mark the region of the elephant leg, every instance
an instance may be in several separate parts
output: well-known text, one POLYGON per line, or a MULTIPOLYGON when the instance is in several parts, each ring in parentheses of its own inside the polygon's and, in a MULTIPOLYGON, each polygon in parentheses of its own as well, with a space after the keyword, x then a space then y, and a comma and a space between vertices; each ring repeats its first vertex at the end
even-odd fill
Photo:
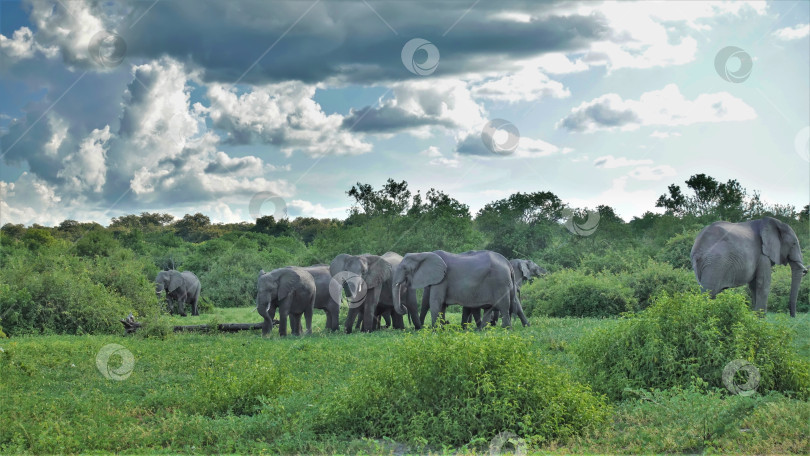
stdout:
POLYGON ((361 330, 364 312, 364 307, 360 307, 357 312, 359 317, 355 326, 354 330, 356 331, 361 330))
POLYGON ((531 326, 530 325, 529 321, 525 315, 523 310, 522 305, 519 300, 517 300, 516 305, 516 312, 521 321, 522 325, 525 327, 531 326))
POLYGON ((762 311, 761 316, 764 317, 767 310, 767 302, 770 289, 772 268, 769 259, 763 255, 761 256, 759 265, 758 265, 754 280, 751 282, 755 284, 752 296, 752 302, 755 311, 762 311))
POLYGON ((471 315, 475 324, 476 327, 480 326, 482 312, 481 314, 481 308, 476 308, 478 309, 471 309, 471 315))
POLYGON ((345 331, 347 334, 351 334, 354 323, 358 313, 358 307, 351 307, 350 305, 348 312, 347 318, 346 318, 344 326, 345 326, 345 331))
POLYGON ((477 327, 478 330, 482 330, 484 328, 489 325, 492 317, 494 307, 490 307, 485 309, 483 316, 477 327))
POLYGON ((327 328, 332 331, 337 331, 339 328, 339 315, 340 311, 339 304, 331 300, 327 305, 326 311, 328 316, 327 321, 327 328))
POLYGON ((272 301, 268 304, 267 311, 268 318, 265 318, 262 329, 262 336, 265 337, 271 333, 273 328, 273 321, 275 317, 276 309, 276 305, 272 301))
POLYGON ((377 308, 382 289, 376 286, 373 290, 369 289, 365 299, 363 317, 363 332, 370 332, 374 330, 374 322, 377 312, 377 308))
POLYGON ((199 300, 199 292, 198 292, 194 294, 194 295, 191 302, 192 306, 192 316, 199 316, 198 304, 199 300))
POLYGON ((405 329, 404 320, 403 316, 399 315, 395 312, 387 312, 385 315, 391 320, 391 324, 394 329, 405 329))
POLYGON ((472 320, 472 309, 467 307, 463 307, 462 311, 462 315, 461 324, 463 328, 466 328, 471 320, 472 320))
POLYGON ((286 306, 282 304, 279 308, 279 336, 287 336, 287 324, 290 314, 289 310, 289 306, 286 306))
POLYGON ((290 313, 289 317, 290 319, 290 323, 291 331, 292 335, 296 336, 300 336, 301 329, 300 314, 296 314, 290 313))
POLYGON ((391 312, 387 311, 382 314, 382 317, 385 321, 385 328, 390 328, 392 325, 392 321, 391 312))
POLYGON ((435 289, 436 290, 431 290, 429 298, 431 317, 431 323, 433 327, 435 327, 440 316, 440 314, 443 315, 446 308, 444 304, 444 298, 445 298, 443 290, 435 289))
POLYGON ((430 308, 430 287, 424 288, 419 318, 420 323, 424 326, 426 316, 430 308))
POLYGON ((496 308, 493 307, 492 312, 492 316, 491 320, 488 321, 489 324, 496 327, 498 319, 501 318, 500 311, 496 308))
MULTIPOLYGON (((500 312, 503 323, 501 324, 505 328, 511 328, 511 320, 510 303, 508 302, 508 298, 505 306, 502 302, 500 312)), ((497 322, 493 323, 497 325, 497 322)))

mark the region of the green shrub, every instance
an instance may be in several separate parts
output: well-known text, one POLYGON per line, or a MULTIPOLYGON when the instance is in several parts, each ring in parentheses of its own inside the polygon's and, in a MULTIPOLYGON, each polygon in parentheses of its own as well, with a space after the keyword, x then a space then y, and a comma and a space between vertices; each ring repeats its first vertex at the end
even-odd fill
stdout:
POLYGON ((666 262, 676 268, 691 269, 691 256, 690 258, 691 249, 700 230, 689 230, 671 237, 655 256, 656 261, 666 262))
POLYGON ((665 388, 688 385, 697 378, 714 387, 723 387, 722 374, 724 367, 733 360, 744 359, 754 364, 759 370, 761 377, 758 391, 772 390, 795 393, 802 397, 810 396, 810 363, 800 358, 793 347, 793 331, 785 318, 774 324, 762 319, 750 309, 744 295, 733 293, 721 293, 714 301, 705 294, 692 293, 658 297, 648 309, 625 318, 585 336, 575 347, 575 352, 581 360, 582 368, 594 389, 620 399, 625 388, 665 388))
POLYGON ((543 315, 555 317, 603 317, 616 315, 634 309, 637 302, 632 290, 622 283, 616 275, 602 273, 591 275, 579 270, 561 270, 535 280, 521 288, 521 301, 526 315, 543 315))
MULTIPOLYGON (((789 300, 791 281, 791 268, 786 266, 774 266, 772 273, 771 287, 768 299, 768 311, 787 313, 789 312, 789 300)), ((797 300, 797 312, 810 312, 810 276, 807 276, 802 279, 797 300)))
POLYGON ((3 314, 3 328, 10 335, 50 333, 65 334, 92 333, 120 333, 122 329, 119 320, 131 312, 140 317, 159 313, 159 306, 152 287, 144 278, 137 263, 117 263, 120 259, 90 259, 67 255, 66 249, 42 247, 35 253, 24 252, 10 259, 0 273, 0 310, 3 314))
POLYGON ((647 258, 640 251, 630 248, 621 250, 613 249, 609 249, 601 254, 591 252, 586 254, 582 259, 580 265, 587 271, 592 273, 609 272, 614 274, 638 269, 646 262, 647 258))
POLYGON ((110 232, 102 229, 96 229, 89 232, 79 239, 75 245, 76 253, 80 256, 90 257, 99 256, 109 257, 113 252, 119 248, 119 244, 110 232))
POLYGON ((633 290, 638 309, 643 309, 649 306, 652 297, 663 292, 670 294, 692 291, 699 291, 699 285, 692 271, 679 268, 673 268, 670 264, 649 260, 644 266, 621 275, 623 283, 633 290))
POLYGON ((515 334, 495 329, 482 334, 448 328, 437 332, 425 331, 404 335, 390 356, 369 358, 356 368, 353 376, 339 387, 319 418, 315 428, 321 433, 347 434, 373 438, 389 437, 401 442, 425 443, 433 445, 460 445, 475 441, 488 441, 501 432, 512 432, 535 445, 555 439, 562 440, 606 422, 611 411, 603 399, 575 381, 559 368, 544 361, 542 354, 532 349, 529 342, 515 334))

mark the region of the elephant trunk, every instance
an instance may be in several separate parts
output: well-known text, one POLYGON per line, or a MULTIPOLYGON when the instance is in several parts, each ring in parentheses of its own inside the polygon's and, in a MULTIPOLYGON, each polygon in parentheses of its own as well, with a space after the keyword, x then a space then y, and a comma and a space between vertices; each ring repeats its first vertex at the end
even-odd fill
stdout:
POLYGON ((401 299, 403 288, 403 284, 394 284, 392 292, 394 308, 395 312, 399 315, 405 315, 407 311, 402 304, 401 299))
POLYGON ((799 288, 802 277, 807 273, 807 268, 802 263, 796 262, 798 263, 791 263, 792 273, 791 287, 789 301, 790 317, 796 317, 796 308, 799 288))
POLYGON ((272 319, 268 311, 269 303, 263 304, 263 299, 262 301, 258 295, 256 299, 257 307, 257 312, 263 317, 264 321, 262 327, 262 335, 265 336, 272 331, 272 319))

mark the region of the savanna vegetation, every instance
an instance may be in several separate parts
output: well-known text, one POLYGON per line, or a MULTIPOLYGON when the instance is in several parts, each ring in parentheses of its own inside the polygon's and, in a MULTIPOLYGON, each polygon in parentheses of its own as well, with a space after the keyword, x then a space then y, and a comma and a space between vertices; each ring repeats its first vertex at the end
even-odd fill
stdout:
MULTIPOLYGON (((551 192, 518 193, 491 203, 473 215, 465 204, 438 190, 412 193, 405 182, 388 181, 380 188, 358 183, 346 193, 354 203, 345 220, 259 217, 254 223, 214 224, 203 214, 189 214, 180 219, 159 212, 115 217, 109 226, 67 220, 54 227, 5 224, 0 231, 0 422, 0 453, 152 452, 159 453, 317 453, 488 452, 494 436, 513 436, 505 446, 547 452, 630 452, 810 453, 810 278, 801 283, 797 319, 786 318, 790 279, 789 267, 775 266, 766 319, 751 313, 747 288, 728 290, 713 301, 699 291, 688 257, 698 230, 716 220, 740 221, 770 215, 791 225, 810 259, 810 209, 768 204, 733 180, 724 183, 705 175, 695 175, 682 187, 672 184, 655 204, 664 210, 623 221, 611 207, 571 208, 551 192), (508 258, 530 258, 550 273, 522 287, 521 300, 533 326, 465 332, 453 324, 434 331, 386 331, 350 335, 325 333, 323 312, 316 311, 313 336, 262 339, 257 331, 234 334, 178 334, 170 325, 227 322, 260 322, 254 303, 258 270, 329 262, 339 253, 419 252, 438 249, 457 252, 475 249, 495 250, 508 258), (155 295, 152 279, 165 268, 194 271, 202 283, 201 317, 170 316, 155 295), (136 362, 124 380, 110 380, 100 373, 96 355, 106 344, 122 344, 136 362), (723 368, 736 359, 749 361, 759 372, 758 387, 748 395, 733 395, 724 383, 723 368), (119 320, 131 312, 145 325, 135 336, 123 338, 119 320), (569 228, 599 220, 592 234, 569 228)), ((450 307, 450 322, 460 322, 459 308, 450 307)), ((113 368, 126 364, 121 356, 111 357, 113 368)))

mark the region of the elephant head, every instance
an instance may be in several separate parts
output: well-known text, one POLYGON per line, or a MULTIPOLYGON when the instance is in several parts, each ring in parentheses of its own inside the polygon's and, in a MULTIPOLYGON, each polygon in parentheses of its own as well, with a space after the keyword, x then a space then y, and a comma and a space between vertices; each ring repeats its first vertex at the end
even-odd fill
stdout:
POLYGON ((764 217, 760 226, 760 235, 762 242, 762 253, 768 257, 772 264, 784 265, 789 264, 792 270, 792 277, 789 305, 791 317, 795 317, 796 305, 800 283, 803 276, 807 273, 807 269, 804 265, 802 254, 798 239, 792 228, 787 224, 771 217, 764 217))
POLYGON ((155 280, 155 287, 156 295, 160 298, 162 291, 166 291, 167 296, 172 293, 184 283, 184 280, 181 273, 175 270, 168 270, 166 271, 161 271, 157 276, 155 280))
POLYGON ((401 305, 401 291, 410 287, 417 288, 423 288, 437 284, 443 280, 447 272, 447 265, 443 259, 435 253, 431 252, 424 252, 422 253, 408 253, 393 272, 392 283, 392 292, 395 311, 400 315, 405 315, 406 309, 401 305))
POLYGON ((548 273, 546 270, 530 260, 514 259, 509 261, 511 262, 513 268, 517 285, 519 286, 524 282, 529 281, 535 277, 540 277, 548 273))
POLYGON ((288 268, 281 268, 267 272, 261 270, 258 277, 257 286, 258 291, 256 301, 257 311, 265 319, 261 333, 265 336, 271 331, 273 315, 270 315, 269 310, 272 304, 284 299, 298 287, 300 280, 300 276, 288 268))
POLYGON ((369 289, 379 288, 391 275, 391 265, 379 256, 366 254, 360 255, 339 254, 331 263, 329 269, 333 278, 340 283, 350 302, 358 305, 363 302, 369 289))

